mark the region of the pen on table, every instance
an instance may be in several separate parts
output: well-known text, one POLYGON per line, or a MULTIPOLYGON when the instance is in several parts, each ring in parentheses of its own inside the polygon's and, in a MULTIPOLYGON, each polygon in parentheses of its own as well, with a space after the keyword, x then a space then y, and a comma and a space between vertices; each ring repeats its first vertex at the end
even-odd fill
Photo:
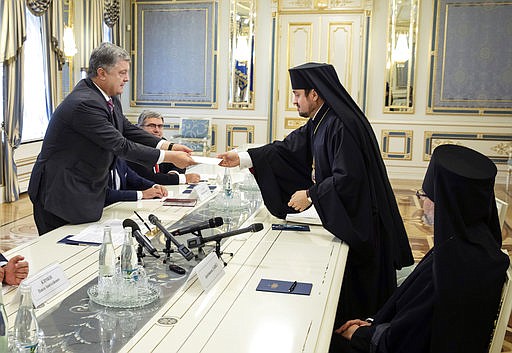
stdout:
POLYGON ((294 281, 291 285, 289 289, 288 290, 289 293, 292 293, 294 290, 297 284, 297 281, 294 281))
POLYGON ((150 232, 151 232, 151 229, 141 216, 135 211, 134 210, 135 215, 139 218, 150 232))

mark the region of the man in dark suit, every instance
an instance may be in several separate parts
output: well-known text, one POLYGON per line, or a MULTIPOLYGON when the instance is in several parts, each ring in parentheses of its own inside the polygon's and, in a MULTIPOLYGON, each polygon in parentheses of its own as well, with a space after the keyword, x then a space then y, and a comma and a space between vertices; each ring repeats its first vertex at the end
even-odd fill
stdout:
POLYGON ((0 252, 0 283, 5 283, 11 285, 19 285, 23 279, 24 279, 28 276, 29 268, 28 262, 24 261, 24 257, 20 255, 15 256, 8 261, 0 252))
MULTIPOLYGON (((186 169, 177 168, 173 163, 161 163, 149 168, 145 166, 132 162, 128 162, 128 166, 134 170, 139 175, 156 183, 163 185, 194 184, 198 183, 200 180, 200 175, 196 173, 186 173, 186 169)), ((162 115, 155 111, 145 110, 139 116, 137 125, 144 130, 159 138, 163 138, 163 127, 164 119, 162 115)))
POLYGON ((170 143, 157 138, 133 125, 124 117, 120 101, 117 96, 123 92, 124 86, 129 80, 130 56, 125 50, 110 43, 103 43, 91 53, 87 78, 80 81, 54 112, 48 126, 41 151, 33 169, 28 192, 34 207, 34 217, 40 235, 69 223, 76 224, 97 221, 101 217, 104 204, 109 172, 116 157, 136 162, 148 166, 152 166, 163 161, 171 162, 181 168, 194 164, 190 154, 191 150, 184 146, 170 143))
POLYGON ((136 201, 142 199, 162 198, 168 195, 167 189, 166 188, 140 176, 129 167, 124 160, 118 158, 116 161, 115 166, 111 171, 105 201, 105 206, 122 201, 136 201))

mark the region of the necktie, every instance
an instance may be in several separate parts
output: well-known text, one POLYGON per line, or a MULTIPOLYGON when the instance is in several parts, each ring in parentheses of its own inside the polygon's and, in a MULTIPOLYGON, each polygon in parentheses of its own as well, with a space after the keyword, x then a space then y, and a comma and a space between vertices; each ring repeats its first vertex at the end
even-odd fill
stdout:
POLYGON ((159 165, 157 164, 156 163, 154 167, 155 173, 159 173, 159 165))
POLYGON ((107 102, 107 104, 111 113, 113 112, 114 107, 112 99, 110 98, 107 102))

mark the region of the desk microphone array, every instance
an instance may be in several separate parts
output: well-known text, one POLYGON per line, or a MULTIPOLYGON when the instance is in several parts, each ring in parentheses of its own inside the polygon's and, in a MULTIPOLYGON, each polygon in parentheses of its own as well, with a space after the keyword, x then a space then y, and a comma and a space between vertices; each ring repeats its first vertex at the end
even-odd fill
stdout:
POLYGON ((192 238, 188 239, 187 244, 188 248, 195 248, 200 247, 209 242, 215 241, 218 242, 223 239, 229 237, 240 234, 248 232, 258 232, 264 228, 262 223, 255 223, 247 227, 242 228, 224 233, 219 234, 208 237, 200 237, 192 238))
POLYGON ((193 257, 194 259, 194 254, 184 245, 178 242, 172 234, 162 225, 160 221, 155 215, 151 214, 150 214, 148 220, 154 225, 165 235, 167 239, 171 241, 177 248, 179 253, 187 260, 190 261, 193 257))
POLYGON ((157 258, 161 257, 156 249, 152 244, 150 240, 145 236, 147 235, 142 234, 139 227, 136 222, 131 219, 125 219, 123 222, 123 228, 128 227, 132 229, 132 234, 135 238, 138 244, 142 247, 146 249, 153 257, 157 258))
POLYGON ((195 235, 199 235, 201 230, 218 227, 223 225, 223 221, 222 217, 215 217, 203 222, 172 231, 172 235, 177 236, 189 233, 191 233, 195 235))

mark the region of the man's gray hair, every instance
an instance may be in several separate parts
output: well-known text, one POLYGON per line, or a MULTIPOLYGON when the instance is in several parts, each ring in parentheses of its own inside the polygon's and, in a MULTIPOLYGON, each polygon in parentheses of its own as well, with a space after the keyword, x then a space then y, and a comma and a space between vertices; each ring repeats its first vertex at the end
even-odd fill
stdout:
POLYGON ((130 62, 130 56, 128 52, 124 49, 118 46, 108 42, 104 42, 92 51, 89 61, 88 76, 89 78, 93 78, 97 76, 97 71, 100 67, 104 69, 108 72, 112 68, 120 61, 126 61, 130 62))
POLYGON ((163 116, 159 113, 154 111, 149 110, 146 110, 142 111, 138 119, 137 125, 140 126, 144 125, 145 120, 150 118, 154 118, 161 119, 163 123, 164 121, 164 120, 163 116))

